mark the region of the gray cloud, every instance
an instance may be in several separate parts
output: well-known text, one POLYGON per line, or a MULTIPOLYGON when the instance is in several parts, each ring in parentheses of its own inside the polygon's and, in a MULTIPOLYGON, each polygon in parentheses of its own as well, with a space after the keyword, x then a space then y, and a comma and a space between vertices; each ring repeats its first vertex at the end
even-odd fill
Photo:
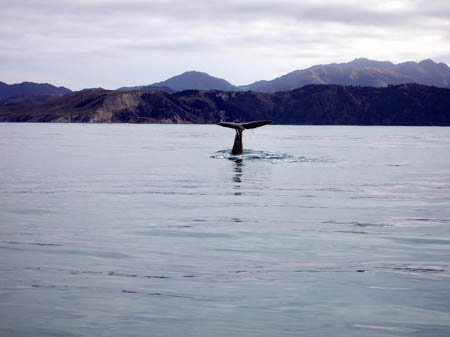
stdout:
MULTIPOLYGON (((3 1, 2 10, 5 15, 14 13, 18 15, 28 12, 30 16, 50 16, 56 19, 61 18, 67 18, 81 22, 90 23, 95 18, 103 20, 119 17, 127 17, 133 20, 145 18, 162 18, 169 20, 212 22, 219 24, 223 21, 227 22, 246 19, 251 20, 276 20, 280 18, 289 18, 314 22, 338 22, 346 25, 389 24, 402 25, 406 21, 422 19, 428 17, 436 17, 447 18, 450 11, 450 6, 445 2, 438 1, 439 6, 433 6, 433 2, 429 2, 403 1, 406 5, 403 9, 391 10, 376 9, 372 6, 361 7, 359 3, 350 3, 343 1, 339 3, 334 2, 263 1, 219 1, 213 0, 207 1, 185 2, 173 0, 160 1, 156 0, 150 2, 133 0, 129 1, 64 1, 48 0, 44 2, 33 0, 18 0, 14 1, 3 1)), ((372 2, 364 2, 370 5, 372 2)))
MULTIPOLYGON (((24 63, 36 65, 32 75, 45 77, 51 71, 51 77, 65 79, 64 64, 80 70, 89 67, 100 81, 105 67, 111 72, 117 71, 117 76, 109 76, 105 83, 86 83, 86 86, 120 86, 129 80, 127 74, 133 74, 131 80, 141 84, 164 79, 165 74, 175 75, 177 71, 199 66, 215 75, 216 69, 232 82, 243 82, 250 78, 259 79, 263 76, 280 76, 280 69, 295 69, 319 63, 346 61, 361 56, 399 61, 439 56, 439 61, 450 61, 444 42, 448 42, 450 2, 440 0, 430 1, 420 0, 364 1, 349 0, 311 1, 284 0, 278 1, 258 0, 217 0, 188 2, 177 0, 81 0, 77 1, 57 0, 3 0, 0 15, 0 58, 6 65, 0 69, 0 79, 23 76, 24 71, 8 71, 8 64, 24 63), (250 64, 234 71, 236 62, 250 64), (116 78, 114 85, 110 77, 116 78)), ((70 76, 77 76, 78 71, 73 71, 70 76)), ((19 82, 28 78, 16 78, 19 82)))

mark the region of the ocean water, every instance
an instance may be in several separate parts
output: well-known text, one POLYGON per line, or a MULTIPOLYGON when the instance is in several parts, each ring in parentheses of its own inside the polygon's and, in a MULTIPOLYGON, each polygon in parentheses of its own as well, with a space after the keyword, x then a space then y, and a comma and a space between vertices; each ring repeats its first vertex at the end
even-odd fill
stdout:
POLYGON ((212 125, 94 125, 72 124, 0 124, 0 336, 224 336, 356 336, 450 336, 450 128, 325 126, 268 126, 244 132, 244 156, 230 156, 235 131, 212 125))

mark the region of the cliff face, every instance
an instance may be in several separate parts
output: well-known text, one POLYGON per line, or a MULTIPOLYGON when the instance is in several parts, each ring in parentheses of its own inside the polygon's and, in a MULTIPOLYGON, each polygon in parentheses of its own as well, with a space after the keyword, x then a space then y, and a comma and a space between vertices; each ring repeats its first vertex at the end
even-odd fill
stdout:
POLYGON ((413 84, 407 84, 382 88, 342 86, 336 85, 309 85, 299 89, 271 94, 267 93, 253 92, 206 91, 190 90, 170 94, 161 90, 117 91, 96 90, 71 93, 51 101, 37 104, 23 104, 0 106, 0 121, 19 122, 81 122, 104 123, 216 123, 222 120, 239 122, 262 119, 269 119, 278 124, 320 124, 376 125, 450 125, 450 89, 446 89, 413 84))

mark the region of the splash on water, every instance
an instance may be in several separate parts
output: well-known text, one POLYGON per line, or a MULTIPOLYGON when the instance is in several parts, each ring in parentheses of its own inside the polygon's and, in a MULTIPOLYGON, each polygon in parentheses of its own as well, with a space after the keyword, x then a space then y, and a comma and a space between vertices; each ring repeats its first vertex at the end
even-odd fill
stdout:
MULTIPOLYGON (((211 155, 211 158, 218 159, 226 159, 234 161, 249 160, 258 160, 269 161, 273 163, 286 162, 311 162, 318 161, 318 159, 308 158, 304 156, 295 156, 285 153, 278 153, 269 151, 265 151, 246 149, 242 155, 233 155, 229 149, 227 150, 221 150, 216 152, 211 155)), ((322 159, 319 161, 323 161, 323 157, 322 159)))

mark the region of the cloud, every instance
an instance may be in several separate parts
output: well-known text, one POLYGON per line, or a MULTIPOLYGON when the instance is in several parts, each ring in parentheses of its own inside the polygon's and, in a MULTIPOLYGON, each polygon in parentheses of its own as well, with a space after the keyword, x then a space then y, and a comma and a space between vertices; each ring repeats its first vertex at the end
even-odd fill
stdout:
POLYGON ((33 73, 69 81, 66 85, 82 81, 80 73, 86 68, 95 73, 92 79, 101 83, 86 83, 86 86, 121 86, 127 84, 144 84, 162 80, 180 70, 196 67, 236 83, 282 75, 280 71, 297 69, 319 63, 348 61, 361 56, 391 60, 395 62, 432 57, 442 57, 438 61, 450 62, 447 52, 450 9, 449 1, 397 0, 378 1, 334 0, 324 1, 270 0, 217 0, 188 2, 177 0, 81 0, 77 1, 57 0, 3 0, 0 15, 0 58, 5 65, 0 70, 0 80, 7 78, 14 80, 15 74, 7 69, 16 67, 22 77, 25 65, 33 66, 33 73), (69 67, 77 70, 69 74, 78 78, 68 78, 63 70, 69 67), (102 73, 107 68, 108 75, 102 73))

